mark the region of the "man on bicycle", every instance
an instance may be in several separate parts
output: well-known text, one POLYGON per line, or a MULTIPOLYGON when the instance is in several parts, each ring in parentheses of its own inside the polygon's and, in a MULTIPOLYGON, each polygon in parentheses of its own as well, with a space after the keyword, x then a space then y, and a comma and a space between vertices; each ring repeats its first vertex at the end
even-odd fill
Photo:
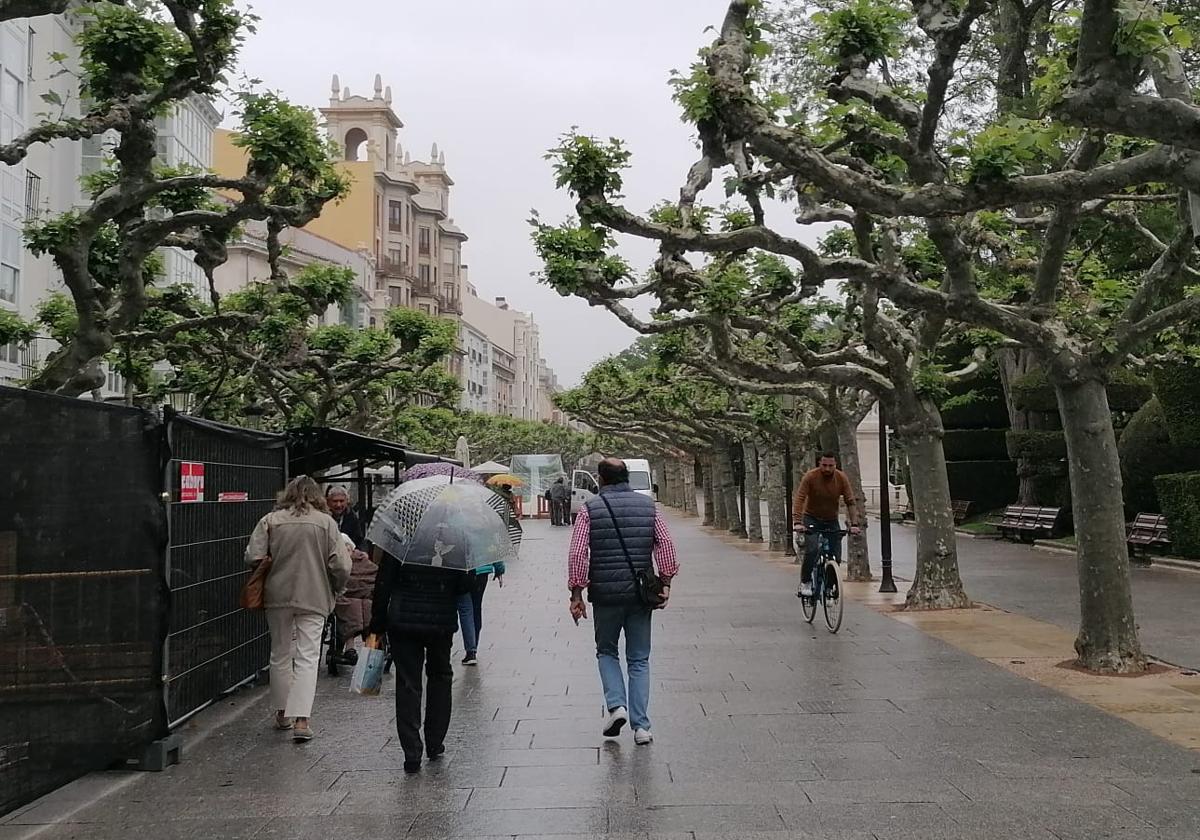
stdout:
POLYGON ((847 476, 838 468, 835 453, 823 452, 817 466, 805 474, 794 493, 792 515, 794 532, 806 534, 804 556, 801 573, 800 597, 811 597, 813 593, 812 576, 820 548, 820 534, 827 534, 830 546, 836 558, 841 558, 841 528, 838 519, 840 500, 845 500, 852 535, 861 533, 861 513, 858 509, 853 491, 847 476))

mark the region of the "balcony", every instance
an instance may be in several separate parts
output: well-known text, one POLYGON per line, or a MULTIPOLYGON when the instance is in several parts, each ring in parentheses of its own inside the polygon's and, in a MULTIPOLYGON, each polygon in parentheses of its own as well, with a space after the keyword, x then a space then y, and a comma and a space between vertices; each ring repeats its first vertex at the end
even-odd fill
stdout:
POLYGON ((440 294, 438 297, 439 306, 442 312, 453 313, 458 315, 462 315, 463 311, 461 298, 457 296, 449 297, 440 294))
POLYGON ((389 258, 384 258, 379 261, 378 265, 377 272, 386 276, 391 277, 399 278, 411 281, 415 281, 415 277, 410 267, 401 262, 395 261, 389 258))

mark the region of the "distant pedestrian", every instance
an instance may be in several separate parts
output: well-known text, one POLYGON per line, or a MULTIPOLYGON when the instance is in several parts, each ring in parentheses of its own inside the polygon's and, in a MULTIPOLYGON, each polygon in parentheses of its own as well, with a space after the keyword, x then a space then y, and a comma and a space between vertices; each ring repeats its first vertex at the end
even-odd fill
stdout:
POLYGON ((451 664, 453 637, 458 627, 459 597, 470 592, 471 576, 464 571, 412 562, 401 563, 390 554, 375 547, 375 559, 380 566, 373 595, 371 633, 387 633, 397 676, 395 705, 397 734, 404 753, 404 769, 407 774, 420 771, 423 750, 432 761, 445 753, 444 743, 451 719, 453 670, 451 664), (421 709, 424 668, 426 701, 423 728, 421 709))
POLYGON ((300 476, 289 482, 275 510, 261 519, 253 531, 245 554, 248 565, 256 565, 267 557, 273 561, 265 583, 264 599, 271 640, 270 689, 276 729, 293 731, 294 741, 309 741, 313 736, 310 720, 315 692, 322 632, 326 619, 334 607, 336 596, 345 589, 351 573, 351 560, 337 525, 329 515, 319 485, 308 476, 300 476))
POLYGON ((566 526, 570 524, 570 509, 571 491, 560 476, 548 490, 551 505, 552 517, 552 524, 566 526))
POLYGON ((355 512, 350 505, 349 493, 345 487, 340 485, 330 485, 326 491, 326 501, 330 515, 338 525, 343 536, 351 543, 350 554, 352 561, 351 577, 345 592, 337 598, 335 613, 337 617, 337 634, 335 660, 342 664, 356 664, 357 654, 353 647, 354 640, 363 634, 370 620, 371 598, 377 570, 366 551, 365 532, 355 512))
POLYGON ((653 570, 655 563, 664 585, 661 602, 653 608, 664 608, 669 600, 671 579, 679 572, 676 553, 668 528, 653 499, 630 489, 628 469, 620 459, 610 458, 599 463, 600 493, 578 511, 570 547, 568 585, 571 591, 570 612, 575 621, 588 616, 582 593, 586 587, 593 609, 598 665, 605 698, 606 716, 602 730, 605 737, 616 737, 627 722, 632 724, 636 744, 646 745, 653 741, 649 714, 652 608, 642 604, 633 568, 641 572, 653 570), (620 663, 618 645, 624 631, 628 691, 620 663))
POLYGON ((506 564, 501 560, 470 572, 469 592, 461 596, 458 604, 459 620, 463 638, 464 652, 463 666, 477 666, 479 645, 483 625, 482 608, 483 599, 490 577, 494 576, 497 585, 503 588, 503 582, 506 571, 506 564))

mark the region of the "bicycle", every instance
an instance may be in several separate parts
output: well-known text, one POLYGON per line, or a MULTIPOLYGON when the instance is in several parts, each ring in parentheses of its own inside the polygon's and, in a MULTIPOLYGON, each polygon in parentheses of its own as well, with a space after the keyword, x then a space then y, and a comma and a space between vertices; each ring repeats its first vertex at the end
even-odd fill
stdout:
MULTIPOLYGON (((800 599, 803 613, 807 622, 812 623, 815 618, 817 601, 821 603, 826 623, 831 633, 837 633, 841 626, 844 610, 844 596, 839 557, 834 551, 830 541, 833 531, 818 530, 819 543, 817 560, 813 569, 813 593, 810 597, 797 592, 800 599)), ((847 535, 849 531, 838 529, 839 540, 847 535)))

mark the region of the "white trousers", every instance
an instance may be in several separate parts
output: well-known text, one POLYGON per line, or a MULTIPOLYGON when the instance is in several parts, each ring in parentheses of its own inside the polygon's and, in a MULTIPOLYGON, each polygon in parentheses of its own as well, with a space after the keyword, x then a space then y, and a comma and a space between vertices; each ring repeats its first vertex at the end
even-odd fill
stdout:
POLYGON ((318 674, 321 638, 326 616, 315 613, 298 611, 288 608, 271 608, 266 610, 271 640, 270 679, 270 691, 273 710, 283 710, 286 717, 306 718, 311 716, 318 674))

